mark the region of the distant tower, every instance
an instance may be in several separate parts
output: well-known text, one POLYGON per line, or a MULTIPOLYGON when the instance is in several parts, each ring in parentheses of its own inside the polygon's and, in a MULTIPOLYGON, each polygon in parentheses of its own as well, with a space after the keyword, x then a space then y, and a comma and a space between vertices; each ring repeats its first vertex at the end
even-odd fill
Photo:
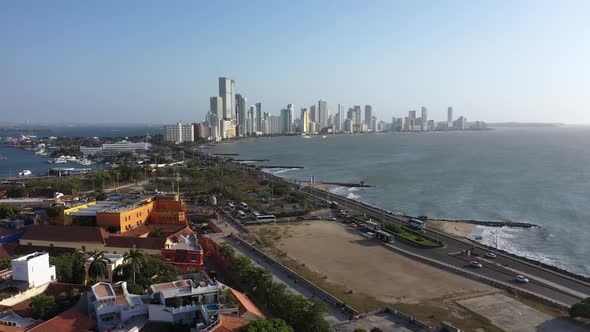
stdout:
POLYGON ((428 114, 427 108, 423 106, 421 108, 421 129, 422 131, 427 130, 428 114))
POLYGON ((448 126, 451 127, 452 127, 453 123, 453 107, 448 107, 447 112, 447 118, 448 126))
POLYGON ((372 117, 373 119, 372 110, 372 106, 370 105, 365 105, 365 124, 366 124, 368 129, 370 130, 374 130, 377 128, 372 128, 372 117))
POLYGON ((235 120, 236 116, 235 111, 236 111, 235 104, 235 80, 225 77, 219 77, 219 95, 223 101, 223 118, 230 120, 235 120))
POLYGON ((327 102, 323 100, 319 100, 318 103, 318 118, 319 130, 321 131, 322 129, 327 127, 328 114, 327 103, 327 102))

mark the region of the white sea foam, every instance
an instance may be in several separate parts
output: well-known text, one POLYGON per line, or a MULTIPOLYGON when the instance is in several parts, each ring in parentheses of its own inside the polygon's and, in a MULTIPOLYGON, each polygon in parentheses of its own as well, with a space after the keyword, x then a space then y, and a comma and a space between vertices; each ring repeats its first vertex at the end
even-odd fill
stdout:
POLYGON ((297 168, 289 168, 285 169, 281 168, 276 168, 272 169, 264 169, 264 172, 274 175, 282 174, 290 171, 300 170, 297 168))
POLYGON ((535 260, 546 264, 561 267, 561 264, 557 261, 540 253, 527 250, 518 239, 523 237, 525 232, 531 232, 531 229, 522 228, 500 227, 496 227, 476 226, 472 232, 473 236, 482 236, 482 240, 478 241, 491 247, 496 247, 501 250, 520 256, 535 260))

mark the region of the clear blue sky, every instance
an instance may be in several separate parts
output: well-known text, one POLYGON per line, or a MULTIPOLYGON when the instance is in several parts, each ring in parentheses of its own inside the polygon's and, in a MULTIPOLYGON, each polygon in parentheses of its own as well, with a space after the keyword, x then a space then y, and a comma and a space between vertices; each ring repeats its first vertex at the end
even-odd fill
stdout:
POLYGON ((236 79, 238 92, 246 96, 249 103, 262 102, 264 111, 276 113, 289 102, 298 108, 311 105, 321 98, 328 101, 330 112, 338 105, 371 104, 377 116, 389 121, 423 105, 428 107, 431 118, 444 120, 446 107, 450 105, 470 120, 499 121, 548 121, 590 124, 590 0, 549 1, 220 1, 0 1, 0 121, 165 123, 201 121, 208 109, 208 96, 217 95, 217 76, 228 76, 236 79))

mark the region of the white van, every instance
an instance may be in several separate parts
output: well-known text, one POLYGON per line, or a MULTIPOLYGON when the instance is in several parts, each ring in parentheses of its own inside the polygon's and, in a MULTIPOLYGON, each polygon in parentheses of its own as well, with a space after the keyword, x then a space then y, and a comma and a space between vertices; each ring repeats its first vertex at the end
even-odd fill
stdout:
POLYGON ((242 220, 246 219, 246 213, 244 211, 240 210, 238 210, 236 215, 237 215, 238 218, 242 220))

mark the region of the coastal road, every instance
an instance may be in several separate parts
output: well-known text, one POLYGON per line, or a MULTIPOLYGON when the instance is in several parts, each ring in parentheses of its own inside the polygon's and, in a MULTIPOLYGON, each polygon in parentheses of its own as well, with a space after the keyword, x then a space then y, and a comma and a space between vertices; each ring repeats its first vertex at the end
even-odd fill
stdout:
MULTIPOLYGON (((478 245, 465 239, 457 238, 440 232, 426 229, 426 234, 444 241, 445 247, 433 249, 420 248, 396 240, 395 247, 462 269, 466 269, 473 273, 498 281, 510 284, 519 289, 540 295, 566 305, 572 305, 584 298, 590 297, 590 284, 561 273, 550 270, 478 245), (494 252, 498 257, 488 262, 483 269, 475 269, 468 267, 465 261, 449 254, 462 252, 466 250, 471 250, 481 256, 488 252, 494 252), (525 275, 531 282, 527 284, 518 284, 513 280, 517 274, 525 275)), ((347 198, 309 187, 299 187, 299 185, 270 174, 262 173, 263 177, 269 178, 289 184, 293 188, 306 193, 308 198, 318 202, 333 201, 348 209, 361 214, 367 214, 397 225, 405 225, 405 218, 389 214, 385 211, 347 198)), ((477 260, 485 262, 486 258, 477 260)))
MULTIPOLYGON (((507 283, 514 283, 515 287, 532 292, 569 305, 579 302, 583 298, 590 297, 590 284, 556 272, 496 252, 497 259, 476 259, 480 261, 489 261, 488 265, 493 264, 494 268, 473 269, 467 266, 466 262, 448 254, 471 250, 482 256, 486 253, 495 251, 480 247, 476 243, 473 251, 474 244, 442 233, 426 229, 426 234, 432 237, 437 238, 445 242, 445 247, 433 249, 420 248, 401 242, 396 242, 395 246, 408 251, 460 268, 468 269, 472 272, 499 281, 507 283), (528 284, 515 284, 514 279, 516 274, 523 274, 532 281, 528 284)), ((385 221, 399 225, 405 224, 405 220, 400 217, 391 215, 384 211, 349 199, 312 188, 300 188, 304 192, 309 194, 313 198, 335 201, 349 209, 364 214, 375 216, 385 221)))

